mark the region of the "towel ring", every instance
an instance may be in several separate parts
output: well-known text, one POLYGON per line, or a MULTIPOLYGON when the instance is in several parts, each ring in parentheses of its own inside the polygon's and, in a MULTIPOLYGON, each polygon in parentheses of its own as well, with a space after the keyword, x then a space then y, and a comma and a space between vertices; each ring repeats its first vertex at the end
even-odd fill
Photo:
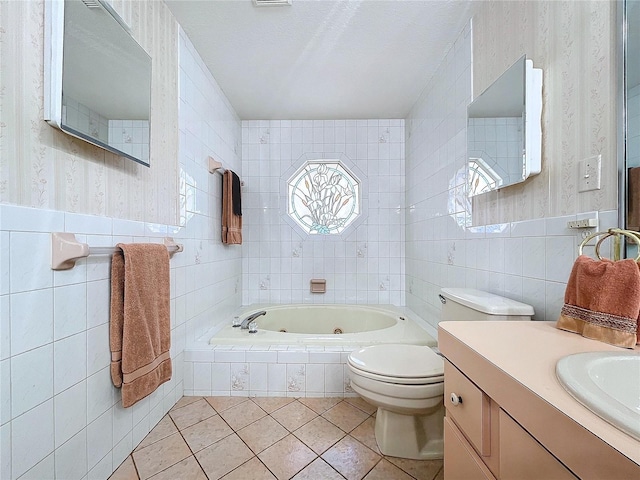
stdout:
MULTIPOLYGON (((603 235, 602 239, 599 239, 595 246, 595 253, 598 259, 602 260, 600 253, 600 246, 604 240, 610 236, 618 236, 620 235, 625 236, 633 240, 638 246, 640 251, 640 233, 627 230, 612 228, 607 231, 595 232, 584 239, 579 246, 579 255, 582 255, 583 248, 590 240, 599 235, 603 235)), ((640 260, 640 252, 635 260, 636 262, 640 260)))

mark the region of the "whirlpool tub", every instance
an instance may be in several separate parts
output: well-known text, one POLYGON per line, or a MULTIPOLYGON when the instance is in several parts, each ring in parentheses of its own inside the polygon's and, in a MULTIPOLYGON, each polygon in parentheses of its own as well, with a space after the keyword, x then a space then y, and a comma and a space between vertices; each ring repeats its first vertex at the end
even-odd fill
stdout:
POLYGON ((256 333, 251 333, 247 330, 231 326, 231 320, 208 341, 213 345, 293 345, 297 344, 318 345, 346 345, 357 346, 384 343, 398 343, 435 346, 437 342, 427 331, 418 325, 419 321, 403 308, 390 306, 338 305, 314 305, 286 305, 244 308, 237 314, 241 320, 254 313, 264 310, 266 314, 256 318, 258 328, 256 333))

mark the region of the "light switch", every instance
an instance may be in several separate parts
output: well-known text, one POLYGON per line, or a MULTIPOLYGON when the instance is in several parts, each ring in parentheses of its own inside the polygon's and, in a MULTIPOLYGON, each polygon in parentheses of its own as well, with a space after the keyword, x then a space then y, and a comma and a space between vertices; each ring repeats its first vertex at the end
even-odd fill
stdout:
POLYGON ((581 161, 578 164, 579 177, 578 182, 578 191, 583 192, 601 189, 601 155, 596 155, 581 161))

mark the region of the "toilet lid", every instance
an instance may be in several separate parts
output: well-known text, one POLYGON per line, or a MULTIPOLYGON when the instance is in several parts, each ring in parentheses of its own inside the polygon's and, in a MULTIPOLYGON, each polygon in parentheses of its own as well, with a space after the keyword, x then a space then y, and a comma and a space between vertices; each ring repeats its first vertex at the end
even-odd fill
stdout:
POLYGON ((429 378, 443 375, 444 365, 442 358, 427 346, 390 344, 384 344, 367 347, 351 352, 348 358, 349 363, 359 370, 370 373, 387 377, 406 378, 429 378))

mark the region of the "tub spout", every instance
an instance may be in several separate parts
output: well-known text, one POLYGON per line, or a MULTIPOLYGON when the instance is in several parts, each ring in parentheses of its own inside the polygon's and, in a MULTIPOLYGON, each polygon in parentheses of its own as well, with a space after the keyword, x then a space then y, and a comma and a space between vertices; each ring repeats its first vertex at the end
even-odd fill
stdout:
POLYGON ((256 319, 258 317, 262 315, 266 315, 268 313, 267 312, 263 310, 252 314, 243 320, 241 325, 241 329, 248 329, 249 327, 249 323, 256 319))

